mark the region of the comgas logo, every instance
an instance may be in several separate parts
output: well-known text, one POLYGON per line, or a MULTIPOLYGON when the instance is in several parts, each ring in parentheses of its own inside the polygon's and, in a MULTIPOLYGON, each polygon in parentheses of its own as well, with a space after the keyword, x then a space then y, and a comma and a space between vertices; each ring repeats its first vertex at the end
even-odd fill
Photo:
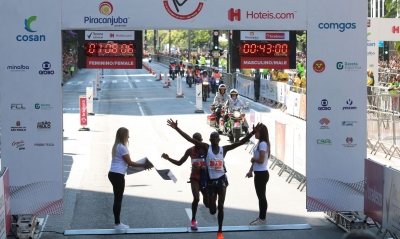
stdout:
POLYGON ((168 13, 170 15, 175 18, 179 20, 187 20, 191 19, 195 17, 200 13, 203 8, 205 0, 190 1, 186 0, 182 0, 181 2, 177 0, 163 0, 163 3, 164 7, 168 13))
MULTIPOLYGON (((16 36, 16 40, 21 42, 21 41, 25 42, 30 41, 36 41, 34 42, 41 41, 46 41, 46 39, 45 35, 30 34, 28 35, 18 35, 16 36)), ((30 16, 29 18, 24 20, 25 30, 28 32, 33 33, 38 31, 34 30, 33 31, 31 24, 37 20, 37 16, 30 16)))
POLYGON ((348 30, 356 29, 356 23, 319 23, 318 26, 321 29, 326 29, 333 30, 331 29, 338 30, 341 32, 343 32, 347 29, 348 30))
POLYGON ((108 1, 104 1, 99 4, 99 10, 100 14, 111 17, 99 17, 85 16, 84 19, 84 23, 99 24, 109 24, 116 27, 126 26, 127 22, 128 24, 129 17, 125 17, 117 16, 119 17, 109 16, 111 15, 114 9, 113 5, 109 2, 108 1))

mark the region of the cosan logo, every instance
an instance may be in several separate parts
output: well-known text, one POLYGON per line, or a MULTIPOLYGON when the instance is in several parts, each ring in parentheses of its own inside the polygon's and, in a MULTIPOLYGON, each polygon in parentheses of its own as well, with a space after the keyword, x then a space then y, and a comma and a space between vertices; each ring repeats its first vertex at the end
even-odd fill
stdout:
POLYGON ((332 141, 329 139, 317 139, 317 144, 322 145, 332 145, 332 141))
POLYGON ((317 110, 331 110, 331 107, 328 106, 328 100, 324 99, 322 100, 321 101, 321 106, 317 108, 319 109, 317 110))
POLYGON ((37 16, 30 16, 30 17, 24 20, 25 30, 31 34, 17 35, 16 38, 17 41, 22 42, 33 42, 46 41, 46 39, 45 35, 32 34, 33 33, 37 32, 38 31, 33 29, 35 28, 32 28, 32 23, 36 21, 37 20, 37 16))
POLYGON ((15 147, 20 150, 24 150, 25 148, 24 144, 25 146, 24 140, 20 140, 22 141, 14 141, 12 144, 13 147, 15 147))
POLYGON ((348 106, 343 107, 343 110, 355 110, 358 108, 355 106, 353 106, 353 101, 350 99, 346 101, 346 105, 348 106))
POLYGON ((51 66, 50 62, 47 61, 42 63, 42 69, 44 70, 40 70, 39 73, 41 75, 54 75, 54 71, 52 69, 51 71, 51 66))
POLYGON ((130 17, 126 18, 119 16, 118 17, 110 16, 112 13, 114 9, 113 5, 109 2, 107 1, 103 1, 99 6, 99 13, 107 17, 99 17, 85 16, 84 19, 84 23, 87 24, 87 23, 94 24, 108 24, 116 27, 125 26, 128 22, 129 18, 130 17))
POLYGON ((319 29, 335 30, 339 30, 339 32, 343 32, 347 30, 351 30, 356 29, 356 23, 319 23, 318 25, 319 29))
POLYGON ((9 65, 11 66, 7 66, 7 70, 10 70, 12 72, 26 72, 24 71, 29 70, 29 66, 21 65, 9 65))

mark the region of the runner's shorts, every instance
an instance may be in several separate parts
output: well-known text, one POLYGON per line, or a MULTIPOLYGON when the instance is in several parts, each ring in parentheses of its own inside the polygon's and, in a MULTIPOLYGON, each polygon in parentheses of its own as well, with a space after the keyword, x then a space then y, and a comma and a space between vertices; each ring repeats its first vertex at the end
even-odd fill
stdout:
POLYGON ((225 187, 225 188, 229 185, 228 180, 226 175, 225 174, 219 178, 215 179, 209 179, 207 183, 208 195, 211 196, 217 196, 220 188, 225 187))

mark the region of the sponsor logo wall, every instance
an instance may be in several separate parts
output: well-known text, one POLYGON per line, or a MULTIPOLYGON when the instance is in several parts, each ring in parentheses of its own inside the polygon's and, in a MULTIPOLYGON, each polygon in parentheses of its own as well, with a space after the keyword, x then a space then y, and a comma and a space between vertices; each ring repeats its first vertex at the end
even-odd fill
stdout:
POLYGON ((25 1, 22 6, 13 2, 3 2, 0 11, 0 17, 7 19, 7 23, 0 26, 1 31, 8 33, 0 35, 0 42, 7 42, 7 47, 0 48, 0 55, 4 56, 0 62, 0 83, 2 112, 1 117, 2 152, 1 165, 10 169, 11 208, 12 214, 62 214, 63 183, 62 175, 62 94, 60 85, 62 72, 61 65, 61 44, 60 23, 61 17, 59 11, 43 11, 43 9, 61 9, 61 1, 42 0, 33 2, 25 1), (31 193, 31 188, 35 188, 35 194, 31 193), (18 187, 18 194, 13 193, 18 187))
MULTIPOLYGON (((379 41, 381 40, 379 36, 379 32, 380 32, 379 26, 380 20, 377 18, 369 18, 367 24, 368 22, 367 29, 367 69, 371 69, 374 73, 374 76, 376 80, 378 77, 379 54, 379 41)), ((400 35, 399 38, 400 40, 400 35)))
MULTIPOLYGON (((319 11, 309 11, 308 16, 310 24, 307 33, 308 52, 307 59, 309 63, 307 68, 307 160, 307 211, 343 211, 349 209, 356 211, 363 211, 363 195, 359 193, 359 187, 363 186, 363 175, 364 159, 366 155, 365 147, 366 137, 366 107, 364 103, 366 98, 366 91, 356 91, 352 89, 365 87, 366 77, 366 57, 367 46, 358 43, 365 41, 365 32, 367 24, 365 11, 357 10, 366 3, 362 1, 357 1, 340 10, 343 15, 339 16, 333 12, 319 11), (358 121, 352 126, 341 126, 344 121, 358 121), (329 44, 329 49, 325 46, 329 44)), ((337 3, 327 1, 323 7, 327 9, 335 8, 337 3)), ((316 0, 311 0, 308 4, 321 4, 316 0)))

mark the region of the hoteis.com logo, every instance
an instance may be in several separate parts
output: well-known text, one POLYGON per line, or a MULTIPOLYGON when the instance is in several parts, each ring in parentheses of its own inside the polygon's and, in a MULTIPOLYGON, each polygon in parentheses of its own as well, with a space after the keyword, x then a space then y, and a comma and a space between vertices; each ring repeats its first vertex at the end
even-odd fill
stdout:
POLYGON ((179 20, 188 20, 193 18, 197 16, 202 10, 205 3, 205 0, 163 0, 163 4, 168 14, 175 18, 179 20))

